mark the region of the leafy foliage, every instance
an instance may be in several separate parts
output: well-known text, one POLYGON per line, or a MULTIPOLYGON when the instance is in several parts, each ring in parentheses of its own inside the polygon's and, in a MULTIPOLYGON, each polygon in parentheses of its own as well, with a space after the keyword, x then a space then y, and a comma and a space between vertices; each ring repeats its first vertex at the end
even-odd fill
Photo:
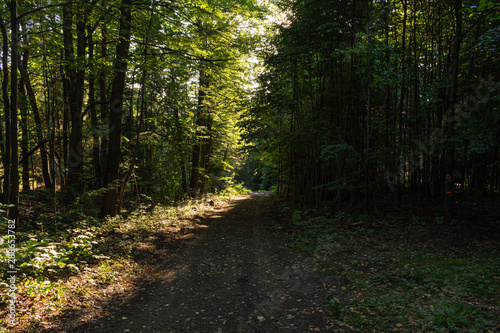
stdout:
POLYGON ((253 108, 249 110, 244 121, 247 139, 253 143, 262 164, 280 194, 294 196, 303 202, 319 204, 323 201, 337 200, 337 206, 362 204, 366 212, 376 210, 390 202, 399 206, 409 198, 413 204, 416 197, 436 203, 442 200, 446 185, 453 187, 446 197, 458 202, 465 193, 494 193, 499 185, 495 177, 498 163, 498 77, 498 56, 496 51, 498 30, 498 5, 492 1, 443 3, 420 3, 408 1, 281 1, 280 6, 287 14, 287 20, 269 31, 269 47, 263 51, 264 69, 259 77, 260 86, 253 99, 253 108))

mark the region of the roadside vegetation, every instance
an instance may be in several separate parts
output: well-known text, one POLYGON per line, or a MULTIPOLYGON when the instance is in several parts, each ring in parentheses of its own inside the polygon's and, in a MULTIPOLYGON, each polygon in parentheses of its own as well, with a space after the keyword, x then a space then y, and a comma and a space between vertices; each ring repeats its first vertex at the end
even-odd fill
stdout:
POLYGON ((338 276, 338 283, 332 285, 330 295, 324 303, 331 317, 344 326, 359 332, 495 332, 500 325, 500 271, 498 235, 498 222, 493 218, 467 218, 454 220, 448 223, 431 215, 421 218, 402 213, 370 217, 357 213, 319 213, 315 210, 293 209, 287 203, 282 210, 288 221, 287 227, 294 248, 314 253, 318 264, 325 273, 338 276))
MULTIPOLYGON (((17 294, 16 315, 18 323, 13 332, 37 332, 43 329, 48 329, 58 322, 73 315, 84 316, 86 311, 94 314, 104 311, 104 305, 117 297, 125 297, 132 289, 138 275, 147 267, 146 263, 154 263, 163 258, 153 257, 153 252, 159 248, 176 248, 177 240, 195 231, 197 222, 207 210, 237 194, 249 192, 239 185, 234 185, 216 195, 212 195, 198 200, 187 200, 171 205, 154 203, 150 198, 143 196, 140 204, 135 204, 126 208, 120 216, 104 219, 93 218, 92 210, 98 211, 99 207, 92 204, 92 197, 55 211, 44 209, 46 200, 55 201, 46 191, 35 191, 23 198, 26 205, 21 207, 28 220, 32 222, 16 234, 16 240, 19 245, 16 251, 16 264, 18 271, 16 278, 17 294)), ((8 272, 7 237, 3 236, 0 247, 0 272, 8 272)), ((0 301, 0 327, 7 327, 8 295, 2 293, 0 301)), ((8 290, 7 280, 1 279, 2 290, 8 290)))

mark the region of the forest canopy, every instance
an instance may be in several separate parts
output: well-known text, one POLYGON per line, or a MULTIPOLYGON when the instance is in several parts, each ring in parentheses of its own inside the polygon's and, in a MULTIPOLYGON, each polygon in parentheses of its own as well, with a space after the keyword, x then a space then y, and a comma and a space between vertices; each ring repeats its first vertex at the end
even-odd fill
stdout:
POLYGON ((252 105, 243 122, 248 140, 255 143, 255 151, 278 193, 294 197, 305 203, 329 202, 339 208, 346 204, 363 206, 366 211, 408 203, 413 207, 418 203, 443 204, 446 213, 451 214, 455 203, 471 195, 477 200, 497 193, 500 188, 499 161, 500 123, 500 63, 498 42, 500 38, 500 5, 493 1, 431 1, 396 1, 306 0, 280 2, 280 8, 288 17, 287 23, 278 27, 279 33, 270 39, 263 54, 265 70, 259 77, 260 88, 253 98, 252 105))
POLYGON ((497 193, 500 187, 499 160, 499 69, 500 5, 491 0, 399 1, 306 0, 302 1, 169 1, 103 0, 66 2, 41 0, 5 2, 0 8, 2 88, 0 143, 2 162, 2 203, 11 205, 9 216, 18 216, 19 193, 42 188, 71 202, 85 196, 99 199, 101 217, 118 213, 127 194, 139 199, 142 194, 164 202, 219 192, 240 181, 253 190, 270 189, 309 204, 329 202, 336 207, 361 204, 367 212, 389 203, 416 202, 443 203, 446 214, 452 213, 454 203, 469 195, 477 199, 497 193))
POLYGON ((150 196, 161 201, 173 201, 187 196, 198 197, 204 193, 221 191, 232 183, 235 168, 239 163, 240 130, 236 127, 238 118, 249 99, 248 74, 251 68, 245 60, 258 42, 257 28, 266 10, 252 1, 167 1, 105 0, 64 2, 50 1, 9 1, 0 7, 2 36, 2 125, 0 132, 2 163, 2 203, 15 205, 9 210, 12 218, 17 215, 18 193, 44 187, 54 195, 61 192, 70 202, 88 192, 103 196, 100 215, 115 215, 119 210, 126 192, 150 196))

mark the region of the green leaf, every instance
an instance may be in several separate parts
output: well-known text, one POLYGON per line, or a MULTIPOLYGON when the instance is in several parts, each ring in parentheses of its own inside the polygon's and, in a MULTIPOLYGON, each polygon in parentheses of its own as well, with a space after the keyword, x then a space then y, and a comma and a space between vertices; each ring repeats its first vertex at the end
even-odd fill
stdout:
POLYGON ((69 264, 65 267, 68 267, 71 271, 76 272, 80 271, 79 270, 79 269, 76 265, 72 264, 69 264))

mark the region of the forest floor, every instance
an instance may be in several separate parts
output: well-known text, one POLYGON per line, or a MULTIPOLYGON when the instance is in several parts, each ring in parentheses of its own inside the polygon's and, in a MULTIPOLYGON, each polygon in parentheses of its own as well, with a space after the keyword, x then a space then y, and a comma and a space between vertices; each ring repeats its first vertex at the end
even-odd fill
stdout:
POLYGON ((334 326, 326 313, 324 302, 328 288, 339 278, 321 271, 315 266, 314 257, 289 249, 286 237, 277 229, 276 212, 268 195, 264 194, 239 195, 228 202, 219 204, 183 225, 180 232, 173 238, 157 238, 136 248, 132 254, 141 267, 137 274, 129 281, 121 281, 123 288, 110 299, 97 301, 80 310, 63 313, 43 330, 40 326, 37 331, 54 332, 266 332, 285 332, 334 331, 334 326))
MULTIPOLYGON (((279 202, 266 193, 254 193, 249 195, 239 195, 226 202, 216 201, 214 206, 206 205, 194 215, 184 216, 151 230, 114 228, 106 237, 101 252, 123 259, 122 264, 118 261, 83 271, 50 288, 42 298, 40 291, 20 300, 19 313, 24 315, 19 325, 9 332, 247 332, 490 332, 497 332, 500 324, 500 270, 499 217, 495 215, 445 222, 439 218, 431 219, 383 214, 377 217, 337 212, 330 215, 286 202, 279 202)), ((159 214, 138 213, 139 225, 155 224, 159 214)))

